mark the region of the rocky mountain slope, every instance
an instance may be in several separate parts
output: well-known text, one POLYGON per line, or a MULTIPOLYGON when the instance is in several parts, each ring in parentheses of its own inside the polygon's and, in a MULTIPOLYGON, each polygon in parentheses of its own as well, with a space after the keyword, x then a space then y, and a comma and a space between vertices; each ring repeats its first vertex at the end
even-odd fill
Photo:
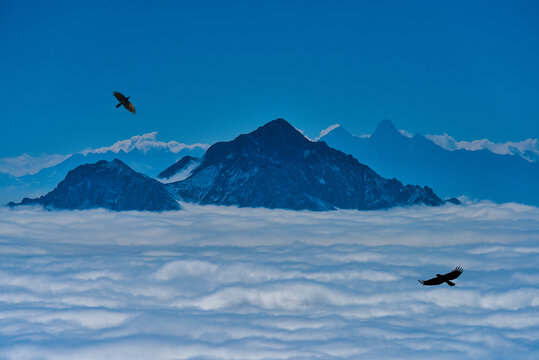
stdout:
POLYGON ((273 208, 323 210, 339 208, 364 210, 416 204, 439 205, 444 202, 429 188, 412 185, 404 185, 396 179, 385 179, 352 157, 332 148, 321 142, 312 142, 308 140, 283 119, 276 119, 248 134, 241 135, 232 141, 216 143, 209 148, 198 166, 189 178, 169 185, 183 200, 205 204, 237 205, 244 207, 262 207, 273 208))
MULTIPOLYGON (((20 205, 40 204, 47 208, 66 209, 81 209, 104 208, 119 211, 130 210, 151 211, 175 210, 180 209, 179 204, 167 189, 165 185, 143 174, 136 172, 118 159, 111 161, 101 160, 94 164, 81 165, 68 173, 65 179, 61 181, 55 189, 44 196, 34 199, 23 199, 20 205)), ((9 203, 13 206, 19 204, 9 203)))

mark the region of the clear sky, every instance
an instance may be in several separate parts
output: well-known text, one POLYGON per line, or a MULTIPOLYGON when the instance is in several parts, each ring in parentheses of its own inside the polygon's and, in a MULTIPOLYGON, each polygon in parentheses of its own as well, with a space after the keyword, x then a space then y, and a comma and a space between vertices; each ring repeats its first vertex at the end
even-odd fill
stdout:
POLYGON ((494 141, 518 140, 539 135, 539 1, 240 1, 20 1, 2 0, 0 6, 0 157, 16 156, 24 152, 31 154, 77 152, 87 147, 108 145, 118 140, 158 130, 160 139, 211 143, 232 138, 282 116, 312 137, 332 123, 340 123, 354 134, 371 133, 380 119, 389 118, 400 128, 425 134, 447 133, 460 140, 487 138, 494 141), (130 96, 137 110, 136 116, 115 107, 112 90, 118 90, 130 96))

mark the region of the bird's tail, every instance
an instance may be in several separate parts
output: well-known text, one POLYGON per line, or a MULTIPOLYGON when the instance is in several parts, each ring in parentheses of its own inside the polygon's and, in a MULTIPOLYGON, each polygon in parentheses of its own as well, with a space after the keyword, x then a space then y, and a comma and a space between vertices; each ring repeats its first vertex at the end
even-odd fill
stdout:
POLYGON ((121 103, 120 103, 116 105, 116 108, 118 108, 123 104, 121 103))
POLYGON ((450 286, 455 286, 455 283, 452 282, 448 280, 445 282, 450 286))
POLYGON ((418 282, 419 282, 423 285, 425 285, 423 280, 418 280, 418 282))

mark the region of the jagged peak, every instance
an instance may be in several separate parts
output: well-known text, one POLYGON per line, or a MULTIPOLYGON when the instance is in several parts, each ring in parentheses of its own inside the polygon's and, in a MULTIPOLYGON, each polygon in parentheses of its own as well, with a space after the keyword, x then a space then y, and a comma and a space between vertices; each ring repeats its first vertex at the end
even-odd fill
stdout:
POLYGON ((296 128, 295 128, 283 118, 278 118, 276 119, 271 121, 260 127, 256 130, 254 131, 263 130, 278 130, 291 131, 298 132, 296 128))
POLYGON ((130 170, 130 167, 122 161, 117 158, 115 158, 111 161, 103 160, 98 161, 96 164, 97 165, 104 165, 108 167, 115 168, 129 168, 130 170))
POLYGON ((110 161, 104 160, 100 160, 94 163, 92 163, 81 165, 69 171, 68 175, 72 175, 80 171, 86 171, 89 169, 97 170, 98 169, 109 169, 113 171, 123 172, 127 171, 128 172, 135 172, 129 166, 122 161, 116 158, 110 161))
POLYGON ((281 118, 279 118, 269 122, 250 133, 244 136, 259 138, 268 138, 279 139, 288 141, 294 138, 300 141, 308 141, 298 130, 285 120, 281 118))

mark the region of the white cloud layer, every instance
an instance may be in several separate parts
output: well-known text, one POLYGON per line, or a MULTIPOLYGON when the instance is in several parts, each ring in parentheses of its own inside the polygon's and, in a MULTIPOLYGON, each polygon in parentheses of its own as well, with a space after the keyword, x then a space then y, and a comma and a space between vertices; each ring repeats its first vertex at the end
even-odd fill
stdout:
POLYGON ((539 356, 539 208, 520 205, 483 202, 457 206, 400 208, 373 212, 345 211, 320 212, 255 209, 184 204, 181 211, 159 213, 91 211, 46 211, 34 207, 0 208, 0 356, 4 359, 292 359, 407 359, 502 358, 535 359, 539 356), (455 281, 457 286, 423 287, 416 281, 450 270, 460 264, 465 272, 455 281))
POLYGON ((462 149, 471 151, 482 150, 488 150, 497 154, 506 155, 518 155, 529 161, 534 162, 539 160, 539 140, 530 138, 517 142, 512 142, 496 143, 486 139, 467 141, 458 141, 446 133, 442 135, 426 135, 427 138, 436 144, 448 150, 452 151, 462 149))
POLYGON ((45 155, 34 157, 25 153, 16 157, 12 157, 0 158, 0 172, 19 177, 19 176, 32 175, 38 173, 41 169, 51 167, 62 162, 71 156, 71 154, 65 155, 57 154, 45 155))
POLYGON ((157 132, 152 132, 146 134, 133 136, 129 139, 118 141, 112 145, 107 147, 103 147, 95 149, 89 148, 82 151, 83 154, 94 153, 104 153, 111 151, 118 154, 120 151, 127 152, 131 151, 135 149, 145 152, 156 149, 164 149, 173 153, 177 153, 184 149, 188 149, 201 148, 205 150, 210 146, 208 145, 199 143, 187 145, 176 141, 163 142, 157 140, 157 132))

